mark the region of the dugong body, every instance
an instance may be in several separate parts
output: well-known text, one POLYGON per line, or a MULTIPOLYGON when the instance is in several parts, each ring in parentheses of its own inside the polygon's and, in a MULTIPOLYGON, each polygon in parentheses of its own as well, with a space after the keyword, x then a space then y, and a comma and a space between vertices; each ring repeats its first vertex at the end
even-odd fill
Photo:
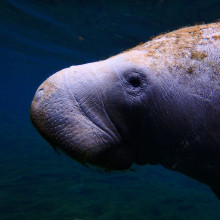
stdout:
POLYGON ((140 164, 160 164, 169 169, 183 173, 210 186, 220 199, 220 22, 183 28, 157 37, 148 42, 105 60, 97 62, 66 68, 52 75, 38 88, 31 106, 31 119, 33 124, 44 138, 56 148, 61 149, 73 158, 83 163, 88 163, 111 170, 121 170, 129 168, 133 163, 140 164))

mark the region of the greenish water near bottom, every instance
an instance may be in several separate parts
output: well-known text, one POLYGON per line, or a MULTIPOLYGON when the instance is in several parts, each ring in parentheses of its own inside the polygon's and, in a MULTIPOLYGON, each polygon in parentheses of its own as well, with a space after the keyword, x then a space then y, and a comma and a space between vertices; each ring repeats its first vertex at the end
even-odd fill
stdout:
POLYGON ((170 31, 186 25, 191 25, 202 22, 212 22, 219 18, 220 0, 200 1, 175 0, 153 1, 117 1, 117 4, 112 1, 66 1, 52 0, 39 1, 35 0, 25 1, 6 0, 0 2, 1 11, 0 16, 0 58, 1 62, 0 81, 0 180, 0 220, 94 220, 122 220, 126 219, 137 220, 141 219, 160 220, 196 220, 217 220, 220 216, 220 202, 208 187, 183 175, 167 170, 160 166, 134 166, 130 171, 106 173, 102 170, 92 167, 84 167, 63 154, 59 155, 43 140, 30 123, 29 112, 31 101, 38 86, 51 74, 63 68, 73 65, 96 61, 118 53, 139 43, 149 40, 150 36, 166 31, 170 31))

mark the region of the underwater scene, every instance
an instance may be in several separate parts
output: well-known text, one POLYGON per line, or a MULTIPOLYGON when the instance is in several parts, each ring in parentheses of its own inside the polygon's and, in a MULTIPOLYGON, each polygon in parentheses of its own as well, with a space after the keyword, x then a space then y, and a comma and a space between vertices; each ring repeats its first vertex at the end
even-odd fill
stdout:
POLYGON ((40 84, 52 74, 67 67, 102 60, 147 41, 161 33, 172 31, 182 27, 205 23, 216 22, 220 17, 220 0, 120 0, 116 1, 110 0, 23 0, 0 0, 0 91, 0 137, 0 220, 122 220, 126 219, 137 220, 216 220, 220 218, 220 201, 209 187, 182 174, 168 170, 159 165, 133 165, 128 171, 116 171, 106 172, 102 169, 91 166, 83 166, 63 153, 57 152, 44 140, 33 126, 30 120, 30 106, 35 93, 40 84))

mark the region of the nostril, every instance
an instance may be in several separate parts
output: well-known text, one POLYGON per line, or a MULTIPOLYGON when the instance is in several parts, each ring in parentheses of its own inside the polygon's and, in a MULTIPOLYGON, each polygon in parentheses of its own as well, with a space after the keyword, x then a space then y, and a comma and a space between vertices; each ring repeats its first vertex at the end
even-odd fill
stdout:
POLYGON ((35 97, 36 101, 40 101, 39 100, 42 96, 44 92, 44 89, 42 88, 36 93, 35 97))

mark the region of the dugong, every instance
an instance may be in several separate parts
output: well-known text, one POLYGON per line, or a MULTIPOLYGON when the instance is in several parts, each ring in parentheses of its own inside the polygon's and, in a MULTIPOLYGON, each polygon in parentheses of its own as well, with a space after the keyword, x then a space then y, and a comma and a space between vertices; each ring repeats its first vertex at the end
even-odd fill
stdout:
POLYGON ((122 170, 127 169, 134 163, 141 165, 148 164, 160 164, 169 169, 180 172, 210 186, 220 200, 220 22, 213 23, 182 28, 178 30, 160 35, 147 42, 105 60, 66 68, 50 76, 37 90, 31 105, 30 115, 32 123, 44 138, 56 149, 60 149, 74 159, 84 164, 90 164, 110 170, 122 170))

